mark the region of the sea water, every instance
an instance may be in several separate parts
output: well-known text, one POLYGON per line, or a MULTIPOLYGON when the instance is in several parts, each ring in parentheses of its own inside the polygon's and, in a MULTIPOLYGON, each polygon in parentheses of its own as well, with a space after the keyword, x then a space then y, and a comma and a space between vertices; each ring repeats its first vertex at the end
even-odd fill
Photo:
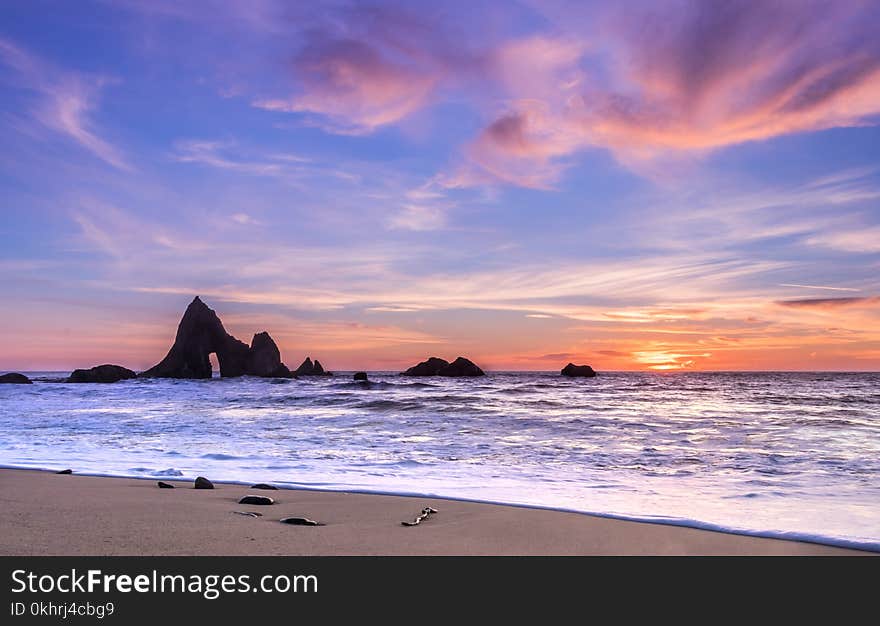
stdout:
POLYGON ((413 378, 374 372, 369 383, 354 382, 349 375, 296 379, 131 380, 112 384, 65 384, 57 381, 64 373, 41 372, 33 385, 0 385, 0 466, 25 468, 74 469, 76 473, 161 478, 191 478, 201 474, 218 481, 267 482, 290 487, 435 496, 542 507, 859 547, 880 551, 880 373, 605 373, 594 379, 567 379, 556 373, 497 372, 477 379, 413 378))

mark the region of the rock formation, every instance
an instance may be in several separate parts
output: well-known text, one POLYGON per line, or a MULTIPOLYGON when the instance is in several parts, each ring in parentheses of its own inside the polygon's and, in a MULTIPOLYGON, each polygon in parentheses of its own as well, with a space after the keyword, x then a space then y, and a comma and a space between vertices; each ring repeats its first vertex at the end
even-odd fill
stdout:
POLYGON ((438 373, 439 376, 454 377, 474 377, 483 376, 484 372, 470 360, 463 357, 459 357, 446 367, 441 369, 438 373))
POLYGON ((80 369, 74 370, 66 382, 73 383, 112 383, 124 380, 136 378, 137 374, 133 371, 118 365, 104 364, 88 369, 80 369))
POLYGON ((280 352, 274 341, 266 331, 254 335, 251 344, 245 367, 247 374, 262 377, 282 377, 287 378, 292 377, 292 373, 281 361, 280 352))
POLYGON ((0 384, 32 384, 32 381, 26 376, 22 374, 18 373, 9 373, 0 375, 0 384))
POLYGON ((216 353, 222 378, 246 375, 277 377, 291 377, 290 371, 281 362, 277 346, 266 332, 255 334, 251 347, 226 332, 217 314, 201 301, 199 297, 195 297, 186 310, 180 322, 174 344, 161 362, 139 375, 143 377, 178 378, 212 378, 210 354, 216 353))
POLYGON ((295 370, 294 375, 297 376, 315 376, 330 375, 330 373, 325 371, 323 367, 317 359, 313 362, 308 356, 299 367, 295 370))
POLYGON ((598 374, 588 365, 575 365, 572 363, 568 363, 561 371, 561 375, 569 377, 594 377, 598 374))
POLYGON ((414 366, 402 373, 407 376, 435 376, 458 377, 470 377, 483 376, 484 372, 471 361, 463 357, 459 357, 451 364, 446 360, 436 357, 430 357, 429 359, 414 366))
POLYGON ((356 372, 353 376, 353 380, 358 381, 368 381, 368 377, 366 372, 360 371, 361 372, 356 372))
POLYGON ((440 370, 449 366, 449 362, 444 359, 436 357, 430 357, 430 358, 406 370, 402 375, 411 376, 435 376, 439 375, 440 370))

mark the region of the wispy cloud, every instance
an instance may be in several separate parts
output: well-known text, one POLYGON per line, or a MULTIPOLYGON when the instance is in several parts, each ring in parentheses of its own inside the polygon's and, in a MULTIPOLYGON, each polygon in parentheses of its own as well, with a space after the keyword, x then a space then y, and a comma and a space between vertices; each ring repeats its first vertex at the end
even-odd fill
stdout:
POLYGON ((807 238, 806 243, 817 246, 839 250, 847 252, 872 254, 880 252, 880 227, 876 226, 856 229, 844 229, 828 232, 818 233, 807 238))
POLYGON ((0 38, 0 58, 14 73, 12 84, 38 94, 38 99, 29 113, 32 118, 46 128, 69 138, 100 159, 120 170, 131 171, 132 167, 120 150, 99 135, 92 117, 98 108, 99 97, 103 88, 113 81, 105 77, 97 77, 58 68, 7 40, 0 38))
POLYGON ((814 309, 832 309, 845 307, 871 305, 880 304, 880 297, 842 297, 840 298, 828 298, 806 299, 784 300, 775 303, 781 306, 795 308, 814 309))
POLYGON ((853 292, 858 292, 860 289, 844 287, 809 285, 789 283, 781 283, 780 286, 787 287, 791 287, 807 289, 818 290, 840 291, 853 292))

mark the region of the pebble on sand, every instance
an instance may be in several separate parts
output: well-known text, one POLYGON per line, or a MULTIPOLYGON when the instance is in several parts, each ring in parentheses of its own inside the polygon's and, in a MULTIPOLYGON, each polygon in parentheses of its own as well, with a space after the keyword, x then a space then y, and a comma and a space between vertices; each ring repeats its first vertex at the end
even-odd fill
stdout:
POLYGON ((194 486, 195 489, 214 489, 213 483, 209 480, 201 476, 200 476, 195 479, 194 486))
POLYGON ((326 524, 319 522, 307 518, 299 517, 287 517, 280 520, 281 523, 292 525, 319 526, 323 526, 326 524))
POLYGON ((255 495, 246 495, 241 498, 238 502, 239 504, 262 505, 269 505, 274 504, 274 500, 270 497, 255 495))
POLYGON ((252 489, 267 490, 275 490, 279 489, 276 486, 264 483, 259 483, 251 486, 252 489))
POLYGON ((158 487, 164 489, 175 489, 174 485, 161 481, 158 481, 158 487))
POLYGON ((57 470, 56 474, 63 475, 68 475, 73 473, 74 472, 70 469, 66 469, 58 471, 57 470))

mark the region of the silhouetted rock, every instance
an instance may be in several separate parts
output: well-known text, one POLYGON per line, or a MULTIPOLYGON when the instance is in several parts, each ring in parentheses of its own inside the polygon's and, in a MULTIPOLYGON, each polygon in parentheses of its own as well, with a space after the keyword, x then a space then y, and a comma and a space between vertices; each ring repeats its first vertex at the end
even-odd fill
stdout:
POLYGON ((323 367, 317 359, 313 363, 309 356, 307 357, 294 373, 295 376, 317 376, 330 375, 330 373, 325 371, 323 367))
POLYGON ((449 362, 443 359, 436 357, 430 357, 430 358, 406 370, 402 375, 411 376, 437 376, 442 369, 449 366, 449 362))
POLYGON ((168 483, 160 481, 159 480, 157 484, 159 488, 166 489, 175 489, 174 485, 172 485, 168 483))
POLYGON ((437 357, 432 357, 427 360, 416 365, 403 372, 403 375, 410 376, 434 376, 457 377, 470 377, 483 376, 484 372, 471 361, 463 357, 459 357, 452 363, 437 357))
POLYGON ((0 384, 32 384, 32 381, 26 376, 22 374, 18 373, 9 373, 0 375, 0 384))
POLYGON ((246 373, 254 376, 280 378, 289 378, 293 376, 289 369, 281 362, 280 351, 268 332, 264 331, 253 336, 246 364, 246 373))
POLYGON ((69 475, 73 473, 74 472, 70 469, 65 469, 56 472, 54 473, 61 475, 69 475))
POLYGON ((213 483, 209 480, 200 476, 195 479, 194 484, 194 489, 214 489, 213 483))
POLYGON ((266 496, 252 495, 246 495, 238 501, 239 504, 260 505, 270 505, 274 504, 274 500, 271 498, 266 496))
POLYGON ((275 486, 270 484, 260 483, 251 486, 252 489, 267 490, 275 490, 279 489, 275 486))
POLYGON ((483 376, 484 372, 470 360, 463 357, 459 357, 446 367, 441 369, 438 373, 439 376, 452 377, 474 377, 483 376))
POLYGON ((233 377, 245 375, 290 377, 291 373, 281 361, 277 346, 267 332, 257 333, 251 347, 227 333, 216 313, 201 301, 199 297, 195 297, 186 310, 179 324, 175 341, 165 358, 157 365, 142 373, 141 377, 182 378, 212 378, 210 354, 216 353, 222 377, 233 377))
POLYGON ((561 375, 569 377, 594 377, 598 374, 588 365, 575 365, 569 362, 561 371, 561 375))
POLYGON ((136 378, 137 374, 133 371, 118 365, 104 364, 88 369, 80 369, 74 370, 66 382, 73 383, 111 383, 136 378))
POLYGON ((368 381, 368 377, 366 372, 356 372, 352 378, 356 381, 368 381))

